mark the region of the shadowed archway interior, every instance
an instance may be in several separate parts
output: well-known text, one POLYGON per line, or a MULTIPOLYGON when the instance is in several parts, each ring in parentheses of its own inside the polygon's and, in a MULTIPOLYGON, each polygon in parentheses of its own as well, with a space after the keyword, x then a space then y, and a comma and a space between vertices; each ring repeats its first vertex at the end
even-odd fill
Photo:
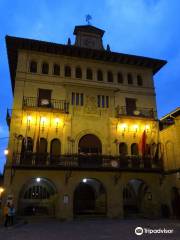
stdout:
POLYGON ((89 179, 83 179, 78 185, 75 190, 74 195, 74 215, 75 217, 83 215, 106 215, 106 191, 104 187, 101 182, 95 179, 91 179, 87 178, 89 179))

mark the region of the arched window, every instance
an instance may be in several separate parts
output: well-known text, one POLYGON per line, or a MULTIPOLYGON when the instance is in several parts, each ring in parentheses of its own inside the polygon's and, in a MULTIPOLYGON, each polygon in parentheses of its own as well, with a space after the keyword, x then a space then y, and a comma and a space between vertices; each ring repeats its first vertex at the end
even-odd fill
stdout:
POLYGON ((41 139, 37 140, 36 151, 37 151, 36 156, 36 164, 39 165, 44 165, 46 164, 47 156, 47 140, 44 138, 39 138, 41 139))
POLYGON ((30 72, 35 73, 37 73, 37 62, 35 61, 31 61, 30 64, 30 72))
POLYGON ((138 148, 138 144, 136 143, 132 143, 131 146, 131 155, 138 155, 139 153, 138 148))
POLYGON ((65 66, 64 73, 65 77, 71 77, 71 70, 70 66, 65 66))
POLYGON ((119 154, 123 156, 124 156, 128 154, 127 144, 123 142, 122 141, 119 145, 119 154))
POLYGON ((86 78, 90 80, 92 80, 93 76, 92 70, 88 68, 86 71, 86 78))
POLYGON ((75 70, 75 74, 76 78, 82 78, 82 71, 80 67, 77 67, 75 70))
POLYGON ((137 84, 138 86, 142 86, 143 85, 143 81, 141 75, 137 75, 137 84))
POLYGON ((60 65, 58 64, 54 64, 53 67, 53 74, 56 75, 60 75, 60 65))
POLYGON ((51 195, 53 195, 54 194, 51 189, 50 190, 47 186, 35 184, 36 185, 33 185, 26 190, 23 197, 25 199, 49 199, 51 195))
POLYGON ((121 72, 118 72, 117 75, 117 82, 119 83, 123 83, 123 76, 121 72))
POLYGON ((132 74, 129 73, 127 76, 128 80, 128 84, 133 84, 133 79, 132 74))
POLYGON ((45 62, 42 64, 42 73, 44 74, 48 74, 49 70, 49 64, 45 62))
POLYGON ((59 140, 60 139, 53 139, 51 142, 50 150, 51 158, 51 162, 53 163, 57 163, 58 161, 59 159, 60 161, 61 148, 61 144, 59 140))
POLYGON ((33 141, 31 137, 25 137, 27 138, 23 138, 22 144, 21 153, 28 152, 33 152, 33 141))
POLYGON ((103 81, 103 74, 101 70, 98 70, 97 73, 97 80, 99 81, 103 81))
POLYGON ((113 82, 113 73, 110 71, 108 71, 107 76, 107 81, 109 82, 113 82))
POLYGON ((37 141, 37 151, 40 155, 41 154, 47 153, 47 140, 44 138, 39 138, 41 139, 37 141))
POLYGON ((28 137, 24 138, 23 137, 21 149, 20 163, 23 164, 31 165, 32 164, 33 150, 33 142, 32 138, 28 137))

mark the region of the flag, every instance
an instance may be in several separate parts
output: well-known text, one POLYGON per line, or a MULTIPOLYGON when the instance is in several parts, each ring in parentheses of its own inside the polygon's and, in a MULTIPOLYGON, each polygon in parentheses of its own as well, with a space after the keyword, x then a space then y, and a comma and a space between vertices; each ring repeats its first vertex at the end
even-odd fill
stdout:
POLYGON ((139 152, 140 152, 142 156, 144 156, 146 152, 146 142, 147 136, 146 135, 146 131, 144 130, 141 138, 139 144, 139 152))

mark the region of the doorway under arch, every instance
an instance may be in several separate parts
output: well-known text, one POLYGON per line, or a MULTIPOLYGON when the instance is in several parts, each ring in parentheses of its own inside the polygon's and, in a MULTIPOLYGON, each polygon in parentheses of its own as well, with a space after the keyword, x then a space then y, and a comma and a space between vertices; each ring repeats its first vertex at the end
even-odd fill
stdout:
POLYGON ((55 208, 57 193, 56 188, 53 183, 49 180, 45 178, 44 178, 36 177, 38 178, 33 178, 29 180, 29 181, 25 183, 20 192, 19 199, 19 203, 18 212, 22 215, 28 215, 37 216, 41 215, 54 216, 55 214, 55 208))
POLYGON ((73 205, 74 209, 74 217, 85 215, 83 216, 90 216, 95 215, 106 216, 106 212, 107 196, 106 191, 103 185, 99 180, 88 178, 83 178, 76 188, 74 192, 74 201, 73 205))
POLYGON ((139 179, 130 179, 127 184, 124 188, 123 191, 123 206, 124 214, 125 218, 137 217, 141 217, 148 214, 150 213, 151 209, 152 194, 149 187, 143 180, 139 179))
POLYGON ((102 150, 102 144, 100 140, 96 135, 90 134, 85 134, 79 141, 78 147, 79 161, 79 165, 82 167, 99 167, 101 164, 102 166, 102 156, 101 158, 102 150))
POLYGON ((86 153, 97 154, 101 154, 102 152, 102 145, 100 140, 96 135, 92 134, 88 134, 84 135, 79 141, 78 148, 79 153, 86 153))

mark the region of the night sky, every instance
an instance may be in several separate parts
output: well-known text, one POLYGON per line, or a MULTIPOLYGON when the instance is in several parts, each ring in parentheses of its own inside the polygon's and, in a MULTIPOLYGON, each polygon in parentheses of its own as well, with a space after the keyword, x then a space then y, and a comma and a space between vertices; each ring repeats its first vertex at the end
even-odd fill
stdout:
POLYGON ((157 58, 168 60, 168 64, 158 73, 154 76, 157 98, 157 102, 158 116, 160 117, 173 110, 179 106, 180 74, 180 0, 95 0, 35 0, 28 1, 20 0, 0 0, 0 73, 1 83, 0 94, 1 98, 0 105, 0 171, 3 171, 3 165, 5 160, 3 152, 7 145, 8 133, 8 129, 5 121, 7 108, 11 108, 12 100, 12 94, 5 42, 5 35, 9 35, 55 42, 65 44, 69 36, 74 43, 73 29, 75 25, 81 25, 86 24, 85 19, 86 14, 92 15, 92 25, 104 29, 106 32, 104 36, 104 47, 109 43, 112 51, 157 58))

